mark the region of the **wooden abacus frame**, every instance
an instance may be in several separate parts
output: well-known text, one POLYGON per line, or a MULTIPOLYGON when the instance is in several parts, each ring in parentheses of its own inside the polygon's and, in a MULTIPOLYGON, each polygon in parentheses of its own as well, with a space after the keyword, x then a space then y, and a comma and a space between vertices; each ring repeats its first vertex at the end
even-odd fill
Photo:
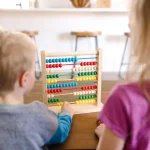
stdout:
MULTIPOLYGON (((98 71, 97 78, 97 103, 95 104, 72 104, 72 106, 75 112, 75 114, 88 113, 92 112, 96 112, 100 111, 103 105, 101 101, 101 85, 102 77, 101 79, 102 69, 102 52, 100 49, 94 52, 88 52, 90 51, 83 52, 79 51, 81 52, 60 52, 54 53, 56 52, 46 53, 45 51, 41 51, 41 55, 42 71, 42 80, 43 98, 43 102, 48 106, 47 96, 46 79, 46 67, 45 69, 46 64, 45 59, 46 61, 46 57, 59 57, 70 56, 74 56, 91 55, 96 55, 97 57, 97 73, 98 71)), ((58 113, 59 113, 61 109, 61 107, 59 106, 51 106, 48 108, 58 113)))

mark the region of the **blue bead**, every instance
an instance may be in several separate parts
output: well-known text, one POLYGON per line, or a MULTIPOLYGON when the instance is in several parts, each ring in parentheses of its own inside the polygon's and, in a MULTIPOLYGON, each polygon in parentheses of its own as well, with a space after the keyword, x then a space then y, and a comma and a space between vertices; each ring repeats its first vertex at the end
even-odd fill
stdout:
POLYGON ((63 59, 59 58, 59 62, 62 62, 62 60, 63 59))
POLYGON ((59 84, 59 87, 62 87, 62 84, 59 84))
POLYGON ((60 87, 59 86, 59 84, 56 84, 56 88, 60 87))
POLYGON ((65 62, 65 58, 62 58, 62 62, 65 62))
POLYGON ((74 60, 75 63, 77 61, 77 57, 75 57, 74 60))
POLYGON ((49 61, 50 60, 46 59, 46 63, 49 63, 49 61))
POLYGON ((75 86, 78 86, 78 83, 76 81, 75 86))
POLYGON ((62 84, 62 87, 65 87, 65 84, 62 84))
POLYGON ((65 58, 65 62, 68 62, 68 58, 65 58))
POLYGON ((53 84, 53 88, 56 88, 56 84, 53 84))
POLYGON ((55 62, 58 62, 58 59, 56 57, 55 62))
POLYGON ((71 62, 71 58, 68 58, 68 62, 71 62))
POLYGON ((47 85, 47 89, 49 89, 49 85, 47 85))
POLYGON ((49 63, 53 62, 51 61, 53 60, 49 59, 49 63))
POLYGON ((53 64, 55 61, 55 59, 52 59, 53 64))
POLYGON ((68 87, 68 85, 69 84, 65 83, 65 87, 68 87))
POLYGON ((71 61, 74 62, 74 58, 71 58, 71 61))
POLYGON ((71 87, 75 86, 74 85, 74 81, 72 84, 71 82, 71 87))
POLYGON ((49 85, 49 88, 53 88, 53 85, 49 85))
POLYGON ((72 85, 72 83, 70 83, 69 82, 68 87, 71 87, 72 85))

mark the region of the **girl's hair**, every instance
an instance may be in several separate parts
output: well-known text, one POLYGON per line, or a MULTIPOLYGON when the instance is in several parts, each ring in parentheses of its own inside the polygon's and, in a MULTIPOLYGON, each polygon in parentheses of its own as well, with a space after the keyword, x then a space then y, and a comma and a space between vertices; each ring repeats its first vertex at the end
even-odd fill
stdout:
POLYGON ((149 102, 150 102, 150 97, 147 91, 146 84, 145 84, 147 80, 150 80, 150 0, 133 0, 133 1, 130 13, 130 20, 131 38, 131 53, 135 56, 133 66, 131 66, 129 73, 131 73, 130 76, 137 75, 140 71, 139 82, 139 83, 144 95, 149 102))

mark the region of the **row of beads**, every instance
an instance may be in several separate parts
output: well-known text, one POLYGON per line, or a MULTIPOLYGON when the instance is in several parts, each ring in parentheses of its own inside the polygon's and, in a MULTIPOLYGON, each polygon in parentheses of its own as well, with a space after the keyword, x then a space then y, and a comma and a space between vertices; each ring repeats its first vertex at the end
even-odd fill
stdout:
POLYGON ((88 90, 93 89, 97 89, 97 86, 95 85, 91 85, 93 86, 89 86, 81 87, 82 90, 88 90))
POLYGON ((96 94, 93 94, 89 95, 79 96, 79 98, 80 100, 85 99, 87 99, 96 98, 96 94))
POLYGON ((47 79, 52 78, 59 78, 59 74, 49 74, 51 75, 46 75, 46 77, 47 79))
POLYGON ((88 77, 78 77, 74 80, 79 81, 86 81, 93 80, 97 80, 97 77, 95 76, 90 76, 88 77))
POLYGON ((50 80, 52 79, 48 79, 47 82, 47 84, 56 83, 57 83, 57 80, 55 79, 50 80))
POLYGON ((80 100, 76 101, 76 104, 82 104, 95 103, 97 101, 94 99, 91 99, 87 100, 80 100))
POLYGON ((73 87, 78 86, 78 83, 76 82, 73 82, 69 83, 55 84, 47 85, 47 89, 54 88, 68 87, 73 87))
MULTIPOLYGON (((78 100, 74 103, 79 104, 85 104, 92 103, 96 103, 96 100, 94 99, 90 99, 88 100, 78 100)), ((56 106, 62 106, 63 104, 63 102, 58 102, 57 101, 56 106)))
POLYGON ((59 93, 63 92, 63 89, 50 89, 52 90, 47 90, 47 93, 59 93))
POLYGON ((51 103, 60 102, 60 98, 58 98, 50 99, 49 97, 48 102, 49 103, 51 103))
POLYGON ((62 68, 63 65, 61 63, 59 64, 46 64, 46 68, 62 68))
POLYGON ((78 76, 86 76, 93 75, 97 75, 97 71, 93 71, 89 72, 80 72, 79 71, 78 76))
POLYGON ((50 59, 46 59, 46 63, 51 63, 64 62, 76 62, 77 60, 77 58, 75 57, 73 58, 60 58, 50 59))
POLYGON ((92 66, 85 66, 87 67, 83 67, 73 68, 73 72, 84 71, 88 71, 97 70, 97 67, 95 66, 90 67, 92 66))
POLYGON ((73 92, 74 97, 75 96, 88 94, 96 94, 96 91, 94 90, 89 90, 87 91, 81 91, 73 92))
POLYGON ((81 62, 80 64, 81 66, 85 66, 96 65, 98 63, 95 61, 91 62, 81 62))

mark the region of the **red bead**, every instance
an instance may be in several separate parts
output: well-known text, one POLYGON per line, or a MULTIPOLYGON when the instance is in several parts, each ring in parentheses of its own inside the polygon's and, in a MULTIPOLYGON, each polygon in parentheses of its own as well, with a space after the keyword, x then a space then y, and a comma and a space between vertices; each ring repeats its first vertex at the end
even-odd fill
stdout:
POLYGON ((82 90, 86 90, 86 87, 82 87, 82 90))
POLYGON ((92 86, 95 88, 93 89, 97 89, 97 86, 96 85, 92 86))
POLYGON ((51 90, 48 91, 51 93, 53 93, 53 91, 51 90))
POLYGON ((49 64, 49 68, 52 68, 52 64, 49 64))
POLYGON ((93 89, 93 87, 91 86, 88 88, 93 89))
POLYGON ((84 62, 84 66, 88 65, 86 64, 88 63, 84 62))
POLYGON ((59 91, 59 89, 56 89, 57 94, 59 91))
POLYGON ((55 68, 55 64, 54 65, 53 63, 52 68, 55 68))
POLYGON ((56 68, 60 67, 59 66, 59 64, 56 64, 56 68))
POLYGON ((79 64, 82 66, 85 64, 82 62, 79 64))
POLYGON ((90 62, 90 65, 93 65, 93 62, 90 62))
POLYGON ((96 62, 93 62, 93 65, 96 65, 96 62))
POLYGON ((59 92, 63 92, 63 89, 59 89, 59 92))
POLYGON ((49 68, 49 66, 50 65, 46 64, 46 68, 49 68))
POLYGON ((90 86, 88 86, 87 88, 89 91, 90 87, 90 86))
POLYGON ((62 64, 59 64, 60 69, 62 66, 62 64))
POLYGON ((47 90, 47 93, 49 93, 49 90, 47 90))
POLYGON ((53 89, 53 93, 56 93, 56 89, 53 89))
POLYGON ((87 65, 90 65, 90 62, 87 62, 87 65))

